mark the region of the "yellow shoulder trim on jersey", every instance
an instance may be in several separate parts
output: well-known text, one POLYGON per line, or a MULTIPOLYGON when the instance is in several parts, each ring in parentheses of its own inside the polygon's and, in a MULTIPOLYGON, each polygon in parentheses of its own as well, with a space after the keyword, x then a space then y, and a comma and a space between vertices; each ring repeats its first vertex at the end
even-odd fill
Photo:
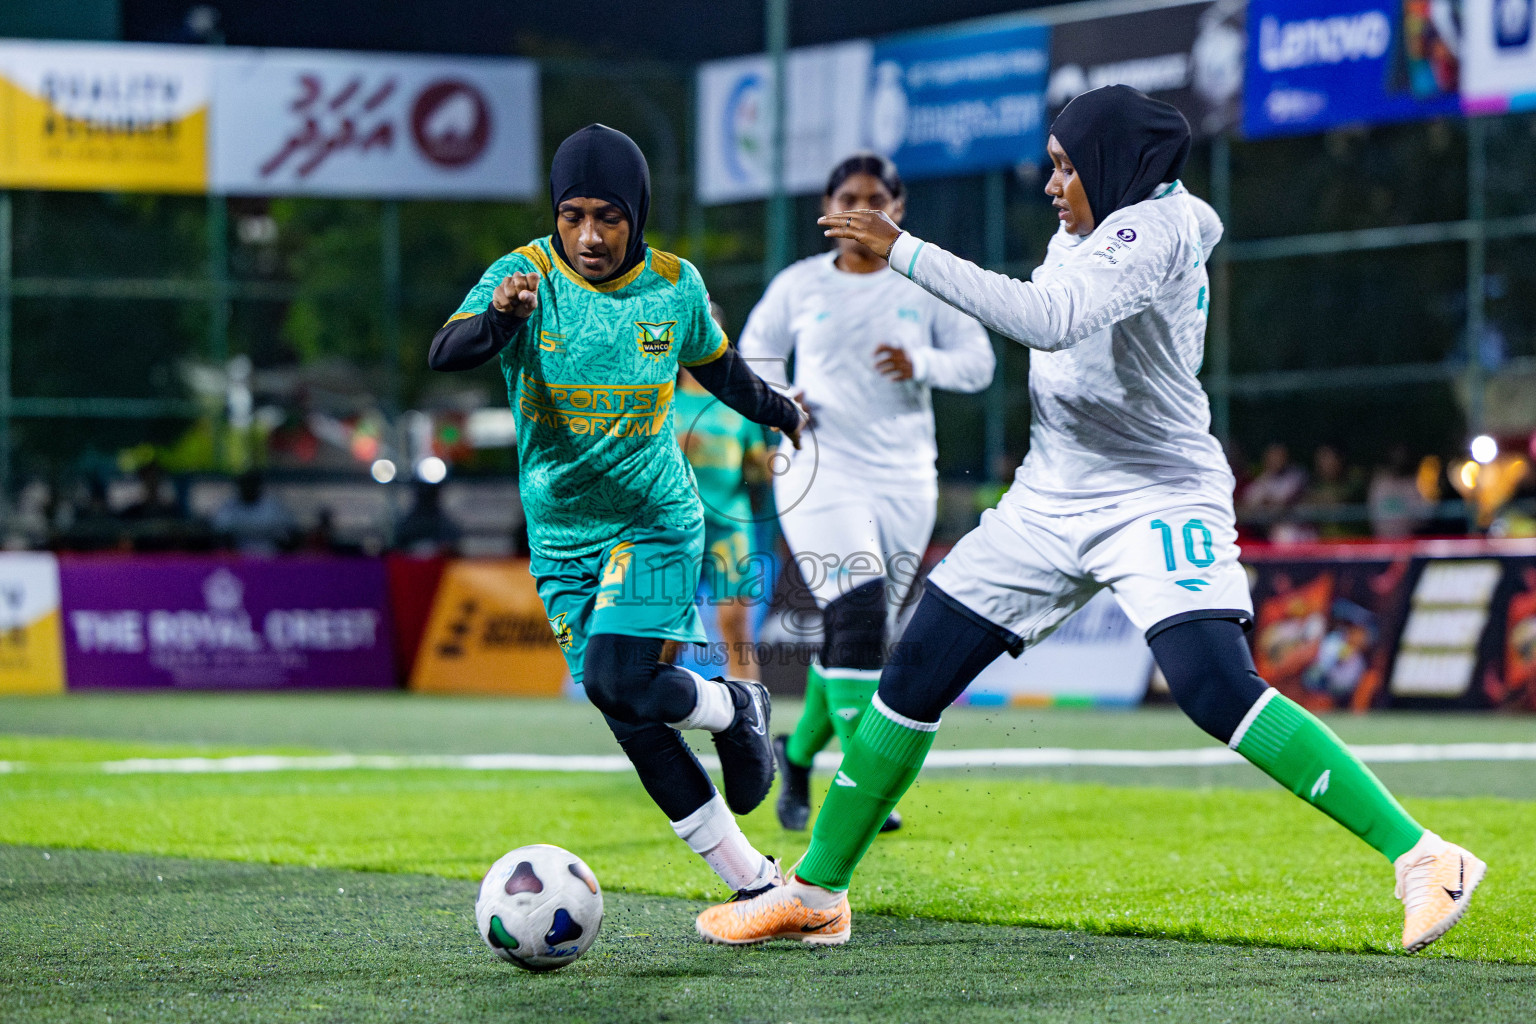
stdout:
POLYGON ((680 279, 682 263, 680 257, 670 253, 652 248, 650 252, 652 270, 675 287, 680 279))
POLYGON ((723 338, 718 348, 705 358, 699 360, 687 362, 681 362, 684 367, 690 367, 703 365, 714 361, 722 356, 728 348, 730 343, 728 338, 723 338))
POLYGON ((465 311, 467 312, 459 312, 450 317, 443 326, 456 321, 474 316, 479 314, 465 311))
POLYGON ((520 255, 531 261, 541 273, 547 276, 552 272, 552 266, 548 254, 540 247, 530 243, 515 250, 513 255, 520 255))

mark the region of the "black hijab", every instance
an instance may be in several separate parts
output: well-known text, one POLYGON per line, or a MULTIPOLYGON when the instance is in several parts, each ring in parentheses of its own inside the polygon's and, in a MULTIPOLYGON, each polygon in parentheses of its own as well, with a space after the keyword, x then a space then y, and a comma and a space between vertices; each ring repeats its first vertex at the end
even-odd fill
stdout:
POLYGON ((1126 85, 1112 85, 1083 93, 1071 101, 1057 116, 1050 129, 1080 177, 1097 226, 1115 211, 1146 199, 1159 184, 1177 179, 1191 148, 1191 130, 1180 110, 1126 85))
MULTIPOLYGON (((592 124, 572 134, 558 148, 552 162, 550 174, 550 196, 557 220, 560 203, 573 198, 594 198, 610 202, 624 212, 630 226, 628 248, 621 264, 606 280, 611 280, 627 272, 644 260, 647 249, 644 236, 650 198, 650 178, 647 162, 639 147, 624 133, 600 124, 592 124)), ((557 229, 552 235, 552 246, 559 257, 570 266, 557 229)))

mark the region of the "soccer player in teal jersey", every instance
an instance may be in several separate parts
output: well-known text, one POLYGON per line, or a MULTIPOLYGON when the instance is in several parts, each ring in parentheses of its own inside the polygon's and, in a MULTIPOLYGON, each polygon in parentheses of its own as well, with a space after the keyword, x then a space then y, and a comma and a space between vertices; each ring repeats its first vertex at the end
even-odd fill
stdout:
POLYGON ((703 550, 704 522, 694 477, 674 438, 673 399, 679 364, 691 366, 701 384, 743 416, 797 438, 807 416, 792 400, 770 388, 746 367, 712 319, 702 279, 689 262, 646 246, 643 233, 649 204, 649 175, 644 156, 626 134, 595 124, 568 137, 554 156, 549 182, 557 229, 493 263, 433 341, 429 364, 437 370, 469 369, 499 356, 517 422, 521 494, 528 521, 533 576, 572 675, 602 713, 650 794, 682 837, 737 894, 759 892, 779 882, 778 867, 751 847, 731 814, 753 810, 772 786, 768 696, 760 683, 705 678, 659 660, 666 641, 704 641, 695 599, 703 550), (723 800, 677 730, 697 728, 712 732, 724 775, 723 800))
POLYGON ((760 674, 752 653, 748 616, 753 591, 767 586, 764 575, 755 571, 749 530, 753 521, 747 483, 767 480, 767 451, 760 428, 715 398, 685 368, 680 374, 675 400, 678 441, 693 470, 703 508, 705 525, 704 573, 734 678, 756 680, 760 674))

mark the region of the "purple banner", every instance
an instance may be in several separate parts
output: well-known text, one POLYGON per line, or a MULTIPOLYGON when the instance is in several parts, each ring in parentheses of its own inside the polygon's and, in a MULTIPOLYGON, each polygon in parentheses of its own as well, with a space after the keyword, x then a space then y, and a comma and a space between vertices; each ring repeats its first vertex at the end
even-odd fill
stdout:
POLYGON ((394 683, 385 571, 382 560, 306 557, 260 560, 217 557, 65 557, 59 560, 68 688, 138 688, 265 689, 295 687, 391 687, 394 683))

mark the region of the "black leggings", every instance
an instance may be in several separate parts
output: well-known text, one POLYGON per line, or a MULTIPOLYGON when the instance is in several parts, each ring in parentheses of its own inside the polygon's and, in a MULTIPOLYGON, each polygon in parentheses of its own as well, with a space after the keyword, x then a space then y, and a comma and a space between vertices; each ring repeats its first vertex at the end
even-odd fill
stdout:
POLYGON ((671 822, 685 818, 713 798, 715 787, 680 733, 665 723, 684 720, 693 710, 698 696, 692 675, 659 661, 665 640, 599 633, 589 638, 584 660, 584 682, 589 698, 601 712, 650 796, 671 822))
POLYGON ((821 666, 829 668, 836 667, 865 670, 881 668, 884 662, 884 651, 886 612, 884 580, 873 580, 859 586, 828 603, 823 614, 823 642, 820 658, 821 666))
MULTIPOLYGON (((881 677, 878 694, 889 709, 916 721, 933 722, 993 660, 1005 652, 1022 650, 1019 638, 955 601, 930 583, 881 677)), ((1230 619, 1187 620, 1155 632, 1149 642, 1179 707, 1203 730, 1225 743, 1268 685, 1257 675, 1241 626, 1230 619)))

